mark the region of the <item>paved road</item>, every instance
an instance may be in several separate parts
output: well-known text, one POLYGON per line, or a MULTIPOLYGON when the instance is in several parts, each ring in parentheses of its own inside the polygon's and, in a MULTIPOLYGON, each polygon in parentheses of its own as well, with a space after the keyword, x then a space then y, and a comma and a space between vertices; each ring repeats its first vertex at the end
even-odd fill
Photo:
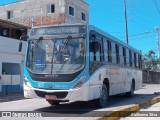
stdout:
POLYGON ((88 116, 88 117, 103 113, 104 111, 107 112, 111 111, 112 110, 117 109, 121 107, 127 106, 132 104, 137 103, 141 101, 147 100, 156 96, 155 92, 160 92, 160 85, 145 85, 139 90, 135 92, 135 96, 132 98, 126 98, 123 96, 115 96, 111 97, 109 103, 108 107, 101 109, 95 109, 97 108, 93 107, 93 103, 87 102, 81 102, 66 104, 62 104, 58 106, 51 106, 43 99, 29 99, 14 101, 10 102, 6 102, 0 103, 0 111, 32 111, 48 113, 53 115, 56 117, 53 119, 57 119, 58 118, 59 120, 68 119, 68 120, 71 119, 67 117, 71 117, 88 116))
POLYGON ((141 109, 137 112, 133 113, 129 116, 128 117, 120 118, 120 120, 140 120, 138 119, 143 120, 160 120, 160 102, 158 103, 157 103, 153 105, 145 107, 141 109))

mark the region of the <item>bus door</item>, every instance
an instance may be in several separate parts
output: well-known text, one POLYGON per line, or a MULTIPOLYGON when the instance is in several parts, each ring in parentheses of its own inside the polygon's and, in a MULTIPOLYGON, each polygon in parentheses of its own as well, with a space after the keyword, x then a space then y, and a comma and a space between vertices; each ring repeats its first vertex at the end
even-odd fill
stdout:
POLYGON ((91 93, 89 97, 89 98, 94 99, 92 98, 97 98, 101 95, 100 94, 101 87, 99 87, 103 85, 101 85, 102 81, 102 69, 98 69, 102 66, 102 57, 103 59, 102 52, 102 37, 101 39, 100 35, 93 33, 95 34, 91 34, 90 37, 90 56, 89 71, 91 77, 90 81, 89 85, 90 83, 90 93, 91 93))

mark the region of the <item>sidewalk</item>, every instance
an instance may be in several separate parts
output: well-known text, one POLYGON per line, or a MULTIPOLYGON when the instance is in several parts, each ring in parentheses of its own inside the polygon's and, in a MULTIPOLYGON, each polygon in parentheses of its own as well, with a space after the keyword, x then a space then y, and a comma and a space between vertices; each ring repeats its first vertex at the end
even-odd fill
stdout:
POLYGON ((160 120, 160 102, 156 103, 152 105, 145 107, 139 110, 138 112, 133 113, 132 112, 130 116, 122 118, 119 119, 122 120, 160 120))
POLYGON ((0 93, 0 102, 6 102, 13 101, 20 100, 24 99, 24 96, 22 91, 17 91, 19 92, 9 92, 7 96, 5 93, 0 93))

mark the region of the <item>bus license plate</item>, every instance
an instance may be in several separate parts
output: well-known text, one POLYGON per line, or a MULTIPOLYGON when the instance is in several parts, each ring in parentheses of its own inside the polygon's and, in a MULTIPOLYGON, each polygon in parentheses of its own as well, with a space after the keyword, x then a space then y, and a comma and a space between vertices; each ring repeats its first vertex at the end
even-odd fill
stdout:
POLYGON ((57 100, 57 97, 54 95, 45 95, 46 100, 57 100))

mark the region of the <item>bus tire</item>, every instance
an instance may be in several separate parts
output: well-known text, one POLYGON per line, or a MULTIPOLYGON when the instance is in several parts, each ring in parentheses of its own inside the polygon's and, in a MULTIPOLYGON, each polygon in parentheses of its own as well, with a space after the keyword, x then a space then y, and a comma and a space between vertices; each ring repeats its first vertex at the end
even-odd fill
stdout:
POLYGON ((49 100, 48 103, 51 105, 59 105, 61 103, 58 101, 53 101, 49 100))
POLYGON ((126 95, 128 98, 132 98, 134 95, 135 85, 133 81, 132 82, 131 87, 129 92, 126 93, 126 95))
POLYGON ((108 98, 109 94, 108 96, 109 92, 108 94, 108 89, 106 85, 104 84, 103 83, 102 89, 100 94, 100 98, 96 99, 95 102, 96 107, 101 108, 106 107, 108 103, 108 98))

